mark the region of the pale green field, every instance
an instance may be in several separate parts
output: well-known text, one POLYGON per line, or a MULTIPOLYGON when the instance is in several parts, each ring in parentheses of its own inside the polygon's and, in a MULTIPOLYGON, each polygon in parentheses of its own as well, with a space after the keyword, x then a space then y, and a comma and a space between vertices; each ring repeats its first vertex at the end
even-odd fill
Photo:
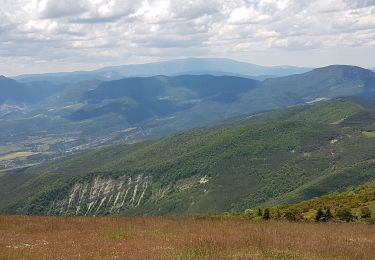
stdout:
POLYGON ((363 132, 363 135, 368 138, 375 138, 375 131, 371 131, 373 132, 363 132))

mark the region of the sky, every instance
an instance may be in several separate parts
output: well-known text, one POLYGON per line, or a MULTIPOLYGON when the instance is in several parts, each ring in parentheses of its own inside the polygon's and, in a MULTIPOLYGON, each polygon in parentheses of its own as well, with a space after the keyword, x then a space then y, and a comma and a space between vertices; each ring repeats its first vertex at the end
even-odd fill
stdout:
POLYGON ((60 71, 87 70, 113 65, 140 63, 188 57, 214 57, 229 58, 261 65, 287 65, 317 67, 332 64, 348 64, 366 67, 375 67, 375 0, 205 0, 141 0, 137 1, 125 0, 0 0, 0 74, 12 76, 20 74, 60 71))

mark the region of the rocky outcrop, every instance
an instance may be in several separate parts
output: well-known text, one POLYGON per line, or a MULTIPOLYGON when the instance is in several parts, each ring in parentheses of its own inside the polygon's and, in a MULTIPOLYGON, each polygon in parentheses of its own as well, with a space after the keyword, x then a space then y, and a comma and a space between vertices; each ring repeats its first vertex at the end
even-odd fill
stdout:
POLYGON ((96 177, 90 181, 75 183, 66 197, 52 204, 52 208, 60 214, 91 215, 97 215, 106 213, 110 213, 114 214, 123 210, 140 206, 144 202, 146 194, 150 188, 150 177, 139 175, 135 177, 124 176, 119 178, 101 177, 96 177))

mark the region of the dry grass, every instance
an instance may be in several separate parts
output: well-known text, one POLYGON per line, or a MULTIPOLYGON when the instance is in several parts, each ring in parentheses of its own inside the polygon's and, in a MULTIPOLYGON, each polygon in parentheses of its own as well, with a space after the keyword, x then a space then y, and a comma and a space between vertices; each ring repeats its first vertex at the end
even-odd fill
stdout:
POLYGON ((325 259, 375 259, 375 225, 293 223, 283 222, 253 222, 242 220, 204 220, 153 218, 52 217, 6 216, 0 216, 0 259, 150 259, 325 259))

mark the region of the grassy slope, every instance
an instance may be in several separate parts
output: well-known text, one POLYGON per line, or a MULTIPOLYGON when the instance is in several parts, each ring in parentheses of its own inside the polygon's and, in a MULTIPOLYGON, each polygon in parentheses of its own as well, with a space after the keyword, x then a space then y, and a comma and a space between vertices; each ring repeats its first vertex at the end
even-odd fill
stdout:
POLYGON ((284 110, 261 114, 212 129, 198 129, 159 140, 130 145, 111 146, 83 154, 30 168, 20 173, 10 173, 0 176, 0 211, 30 213, 29 205, 33 205, 33 213, 44 213, 50 202, 62 193, 66 193, 73 182, 90 178, 94 175, 108 175, 113 176, 145 174, 151 176, 154 189, 166 189, 166 195, 158 201, 152 201, 148 199, 138 208, 125 209, 122 214, 188 214, 209 212, 234 211, 256 206, 289 202, 296 202, 330 192, 344 189, 354 184, 360 184, 375 178, 374 168, 375 138, 366 138, 357 122, 356 129, 338 124, 339 120, 353 118, 365 112, 372 113, 363 103, 345 100, 330 101, 309 106, 295 107, 284 110), (210 182, 198 185, 198 180, 206 175, 210 182), (188 189, 179 189, 186 185, 188 189))
POLYGON ((357 187, 352 187, 342 192, 336 192, 325 195, 321 197, 309 200, 304 201, 300 203, 278 207, 271 210, 273 213, 276 209, 282 212, 291 211, 297 212, 301 212, 305 218, 313 220, 318 209, 325 209, 329 208, 334 215, 341 209, 347 209, 355 216, 360 220, 361 210, 365 207, 369 208, 373 212, 375 212, 375 181, 371 181, 357 187))

